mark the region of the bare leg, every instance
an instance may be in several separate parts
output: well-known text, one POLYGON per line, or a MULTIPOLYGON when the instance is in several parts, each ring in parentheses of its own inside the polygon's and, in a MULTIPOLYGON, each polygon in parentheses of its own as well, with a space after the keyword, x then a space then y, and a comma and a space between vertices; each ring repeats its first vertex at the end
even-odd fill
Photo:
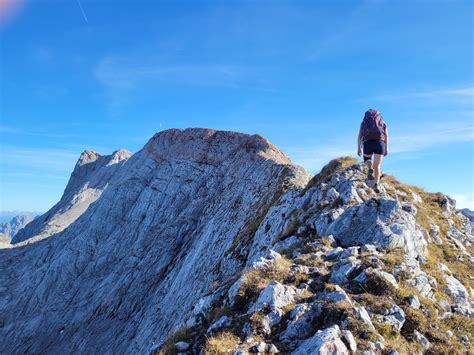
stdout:
MULTIPOLYGON (((369 169, 372 168, 372 159, 364 161, 365 164, 369 169)), ((373 156, 369 155, 364 154, 364 158, 373 158, 371 157, 373 156)))
POLYGON ((381 174, 381 164, 383 157, 383 155, 378 154, 374 154, 374 161, 373 165, 375 182, 376 184, 379 182, 381 174))

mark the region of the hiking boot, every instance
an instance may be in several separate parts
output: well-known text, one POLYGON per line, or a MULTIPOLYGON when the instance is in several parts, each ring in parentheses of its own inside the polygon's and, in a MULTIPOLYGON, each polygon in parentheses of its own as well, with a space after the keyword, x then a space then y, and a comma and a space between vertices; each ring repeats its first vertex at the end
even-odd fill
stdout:
POLYGON ((377 183, 375 183, 373 189, 375 193, 379 193, 381 192, 379 188, 377 183))
POLYGON ((368 177, 367 175, 368 180, 374 180, 374 174, 373 176, 374 170, 371 168, 369 168, 368 171, 368 177))

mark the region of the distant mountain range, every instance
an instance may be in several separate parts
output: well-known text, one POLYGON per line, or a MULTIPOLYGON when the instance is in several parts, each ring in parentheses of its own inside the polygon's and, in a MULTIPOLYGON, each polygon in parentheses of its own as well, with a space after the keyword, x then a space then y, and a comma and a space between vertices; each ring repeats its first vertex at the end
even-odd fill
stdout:
POLYGON ((0 223, 5 223, 9 222, 14 218, 18 216, 32 216, 34 217, 39 215, 43 213, 44 212, 30 211, 24 211, 17 210, 13 211, 0 211, 0 223))
POLYGON ((38 216, 38 214, 30 213, 27 212, 27 214, 23 214, 17 215, 12 218, 7 222, 0 223, 0 242, 5 243, 10 243, 11 238, 12 238, 24 227, 38 216))
POLYGON ((469 218, 472 223, 474 220, 474 211, 471 210, 467 208, 463 208, 465 209, 460 209, 459 212, 463 213, 465 216, 469 218))

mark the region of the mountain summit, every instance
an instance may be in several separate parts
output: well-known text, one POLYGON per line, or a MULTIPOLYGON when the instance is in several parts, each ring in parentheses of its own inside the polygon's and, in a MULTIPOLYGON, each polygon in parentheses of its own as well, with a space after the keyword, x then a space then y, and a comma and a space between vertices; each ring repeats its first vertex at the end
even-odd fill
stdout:
POLYGON ((351 158, 335 159, 314 177, 290 161, 278 148, 261 136, 196 128, 183 130, 173 129, 158 133, 135 155, 122 149, 106 156, 87 150, 80 156, 62 198, 52 209, 29 224, 13 238, 14 247, 0 250, 0 336, 0 353, 201 353, 292 352, 296 354, 398 351, 404 353, 467 351, 472 335, 472 238, 470 221, 456 210, 454 201, 441 193, 431 194, 386 175, 382 181, 383 192, 377 196, 366 183, 362 164, 351 158))

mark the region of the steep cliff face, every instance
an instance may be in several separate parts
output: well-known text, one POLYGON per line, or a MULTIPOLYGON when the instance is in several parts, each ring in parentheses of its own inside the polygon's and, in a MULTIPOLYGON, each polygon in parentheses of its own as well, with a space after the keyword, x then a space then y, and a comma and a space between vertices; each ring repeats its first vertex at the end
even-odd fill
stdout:
POLYGON ((114 352, 143 352, 164 341, 167 335, 183 324, 202 296, 225 293, 225 287, 243 267, 256 230, 269 209, 285 191, 303 189, 310 177, 304 170, 292 164, 282 152, 262 137, 202 129, 170 130, 156 134, 142 150, 130 157, 126 154, 102 157, 92 152, 85 152, 79 160, 61 201, 19 236, 14 242, 25 241, 15 248, 0 251, 0 264, 3 271, 0 276, 1 335, 4 340, 0 346, 0 352, 50 352, 75 351, 114 352))
POLYGON ((340 353, 398 351, 405 353, 468 351, 472 318, 472 237, 470 221, 456 211, 454 201, 441 194, 433 194, 402 184, 390 176, 383 177, 382 193, 376 195, 365 178, 362 165, 350 157, 332 161, 314 178, 292 163, 279 149, 260 136, 201 129, 173 130, 158 133, 140 151, 131 156, 125 152, 105 157, 87 151, 81 156, 61 201, 38 222, 25 228, 15 247, 0 251, 0 287, 0 353, 47 352, 131 353, 155 351, 167 353, 272 352, 313 353, 336 350, 340 353), (96 192, 84 195, 89 188, 96 192))

